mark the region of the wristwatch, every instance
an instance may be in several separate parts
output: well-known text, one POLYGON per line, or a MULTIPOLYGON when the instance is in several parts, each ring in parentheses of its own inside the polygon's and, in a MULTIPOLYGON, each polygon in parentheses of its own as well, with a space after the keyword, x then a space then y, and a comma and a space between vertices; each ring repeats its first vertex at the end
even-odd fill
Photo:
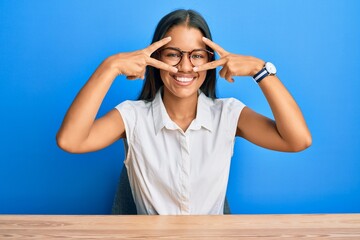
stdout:
POLYGON ((268 76, 271 75, 275 75, 276 73, 276 67, 270 62, 266 62, 262 70, 261 70, 256 74, 253 77, 254 80, 258 83, 263 79, 268 76))

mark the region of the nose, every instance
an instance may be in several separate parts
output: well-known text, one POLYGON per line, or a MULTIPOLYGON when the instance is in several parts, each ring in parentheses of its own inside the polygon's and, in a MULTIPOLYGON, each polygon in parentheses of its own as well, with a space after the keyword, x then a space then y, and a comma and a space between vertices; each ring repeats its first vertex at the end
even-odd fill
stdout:
POLYGON ((193 65, 190 60, 189 57, 188 53, 185 53, 182 58, 177 67, 179 71, 186 72, 190 72, 192 71, 194 66, 193 65))

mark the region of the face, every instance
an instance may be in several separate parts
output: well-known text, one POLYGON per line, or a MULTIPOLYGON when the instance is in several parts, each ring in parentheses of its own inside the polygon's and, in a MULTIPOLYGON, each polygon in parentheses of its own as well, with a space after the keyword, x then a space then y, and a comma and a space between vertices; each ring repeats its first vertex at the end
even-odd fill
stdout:
MULTIPOLYGON (((160 70, 160 75, 164 84, 164 96, 171 96, 179 98, 197 97, 197 91, 204 82, 206 75, 206 71, 200 72, 194 72, 193 70, 194 64, 203 56, 195 52, 191 55, 192 59, 190 62, 189 53, 184 53, 182 59, 175 67, 179 68, 176 74, 164 70, 160 70)), ((183 51, 190 52, 196 49, 206 49, 206 46, 202 40, 203 34, 197 29, 182 25, 171 28, 170 31, 164 37, 172 36, 172 40, 163 48, 175 48, 180 49, 183 51)), ((160 56, 160 60, 171 64, 166 56, 172 57, 172 55, 166 55, 162 53, 160 56)), ((174 54, 175 53, 170 51, 170 54, 174 54)))

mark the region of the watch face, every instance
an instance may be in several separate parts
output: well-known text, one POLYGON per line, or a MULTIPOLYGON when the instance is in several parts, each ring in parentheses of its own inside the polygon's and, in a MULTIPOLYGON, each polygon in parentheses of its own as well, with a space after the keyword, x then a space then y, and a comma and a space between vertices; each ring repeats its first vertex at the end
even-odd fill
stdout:
POLYGON ((276 74, 276 68, 272 63, 268 62, 266 62, 265 67, 269 74, 276 74))

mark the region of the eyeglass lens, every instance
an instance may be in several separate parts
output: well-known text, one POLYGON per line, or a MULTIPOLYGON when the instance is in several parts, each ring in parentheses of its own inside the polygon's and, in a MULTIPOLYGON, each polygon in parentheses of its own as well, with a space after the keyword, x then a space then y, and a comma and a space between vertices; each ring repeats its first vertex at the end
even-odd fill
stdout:
POLYGON ((199 66, 208 62, 209 60, 209 53, 205 50, 193 50, 192 52, 188 53, 184 53, 179 50, 171 48, 166 48, 161 51, 161 56, 162 60, 170 65, 175 66, 179 64, 182 59, 183 55, 188 54, 188 56, 193 66, 199 66))

